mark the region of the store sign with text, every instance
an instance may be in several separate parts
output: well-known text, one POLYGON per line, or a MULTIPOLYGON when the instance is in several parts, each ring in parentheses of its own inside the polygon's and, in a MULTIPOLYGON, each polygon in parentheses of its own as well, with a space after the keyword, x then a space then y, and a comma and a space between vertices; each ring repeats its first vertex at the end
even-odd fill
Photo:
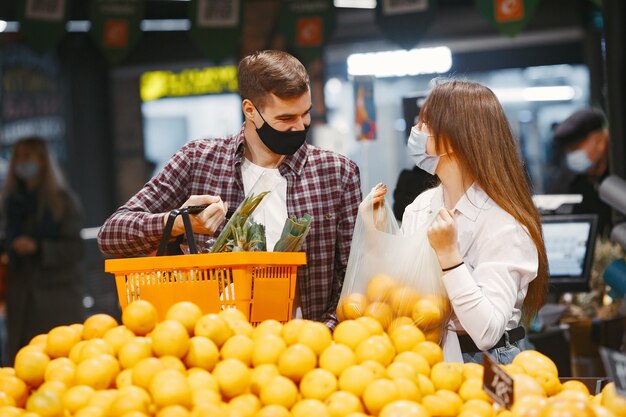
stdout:
POLYGON ((194 69, 187 69, 177 73, 169 71, 152 71, 143 73, 140 80, 140 93, 142 101, 149 101, 167 97, 177 97, 210 94, 238 93, 237 66, 224 66, 222 67, 213 67, 194 69))
POLYGON ((476 0, 476 6, 482 15, 492 23, 496 27, 498 31, 512 37, 516 36, 526 25, 531 19, 540 0, 476 0))
POLYGON ((242 5, 241 0, 190 0, 190 11, 191 27, 189 35, 204 55, 215 62, 220 62, 227 58, 237 58, 239 50, 242 28, 242 5))
POLYGON ((297 0, 282 0, 279 18, 279 32, 284 38, 287 49, 299 58, 307 63, 321 57, 323 47, 330 37, 334 28, 334 8, 332 0, 312 0, 305 2, 297 0))

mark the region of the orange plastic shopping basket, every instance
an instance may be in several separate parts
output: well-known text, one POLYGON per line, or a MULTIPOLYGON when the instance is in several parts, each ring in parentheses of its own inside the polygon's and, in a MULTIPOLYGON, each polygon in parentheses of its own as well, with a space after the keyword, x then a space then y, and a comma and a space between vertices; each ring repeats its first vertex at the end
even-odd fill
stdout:
MULTIPOLYGON (((149 301, 154 304, 162 320, 170 306, 181 301, 189 301, 198 305, 204 313, 216 313, 225 308, 236 308, 244 313, 252 324, 256 324, 264 320, 273 319, 284 323, 292 318, 292 309, 296 286, 297 267, 306 264, 306 256, 304 252, 232 252, 226 253, 197 254, 116 259, 105 260, 105 271, 115 274, 119 302, 122 309, 130 302, 141 299, 149 301)), ((166 227, 165 235, 170 236, 166 227)))

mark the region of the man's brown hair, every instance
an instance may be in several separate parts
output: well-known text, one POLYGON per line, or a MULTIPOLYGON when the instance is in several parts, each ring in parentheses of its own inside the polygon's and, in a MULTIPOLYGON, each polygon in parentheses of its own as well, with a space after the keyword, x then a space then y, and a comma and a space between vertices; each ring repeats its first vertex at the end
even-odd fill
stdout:
POLYGON ((309 88, 309 77, 306 70, 301 62, 291 55, 285 52, 276 50, 265 50, 256 52, 242 59, 238 67, 238 79, 239 91, 242 99, 248 99, 261 109, 265 106, 269 94, 273 94, 282 99, 296 98, 307 92, 309 88))

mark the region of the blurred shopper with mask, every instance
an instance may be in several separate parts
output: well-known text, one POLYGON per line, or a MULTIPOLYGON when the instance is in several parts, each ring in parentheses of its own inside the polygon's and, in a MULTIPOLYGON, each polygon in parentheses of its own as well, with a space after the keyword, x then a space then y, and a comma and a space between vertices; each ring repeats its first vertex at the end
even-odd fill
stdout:
POLYGON ((78 202, 66 185, 59 172, 51 160, 45 140, 39 137, 29 137, 20 140, 14 145, 3 196, 7 261, 7 286, 6 291, 8 346, 8 361, 12 364, 15 353, 36 335, 50 331, 54 327, 84 321, 82 302, 82 279, 79 266, 84 250, 80 234, 81 216, 78 202))
POLYGON ((605 118, 601 112, 592 108, 585 108, 575 112, 553 129, 553 143, 564 155, 565 162, 570 175, 566 181, 560 179, 555 181, 550 190, 551 193, 582 194, 583 202, 574 206, 573 213, 595 213, 599 215, 599 231, 606 236, 610 230, 610 207, 600 200, 597 190, 601 182, 608 174, 609 132, 605 125, 605 118))
MULTIPOLYGON (((119 257, 145 255, 158 248, 170 210, 180 207, 209 204, 200 214, 190 216, 196 241, 220 234, 228 207, 237 208, 260 176, 269 175, 277 177, 279 184, 263 201, 268 248, 274 247, 269 242, 269 235, 281 232, 287 216, 302 217, 306 212, 313 217, 311 229, 302 248, 307 254, 307 265, 298 269, 298 286, 293 310, 306 319, 322 321, 332 329, 336 323, 335 312, 346 269, 354 225, 361 197, 359 171, 355 163, 343 156, 306 144, 311 121, 312 104, 309 77, 304 67, 296 58, 282 51, 266 50, 244 57, 238 66, 238 81, 245 121, 240 131, 229 137, 195 140, 186 144, 173 156, 160 173, 153 178, 134 196, 114 213, 101 228, 98 239, 101 250, 106 254, 119 257)), ((173 227, 172 236, 180 236, 185 232, 179 216, 173 227)))

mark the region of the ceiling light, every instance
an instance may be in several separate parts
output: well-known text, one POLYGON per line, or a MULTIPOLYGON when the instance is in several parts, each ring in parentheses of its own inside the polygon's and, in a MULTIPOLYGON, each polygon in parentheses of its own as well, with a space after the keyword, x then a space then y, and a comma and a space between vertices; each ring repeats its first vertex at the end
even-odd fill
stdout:
POLYGON ((421 74, 446 73, 451 68, 452 64, 451 50, 446 47, 434 47, 432 48, 422 48, 418 49, 389 51, 353 54, 347 57, 348 74, 353 76, 366 75, 371 75, 379 77, 409 76, 421 74))

